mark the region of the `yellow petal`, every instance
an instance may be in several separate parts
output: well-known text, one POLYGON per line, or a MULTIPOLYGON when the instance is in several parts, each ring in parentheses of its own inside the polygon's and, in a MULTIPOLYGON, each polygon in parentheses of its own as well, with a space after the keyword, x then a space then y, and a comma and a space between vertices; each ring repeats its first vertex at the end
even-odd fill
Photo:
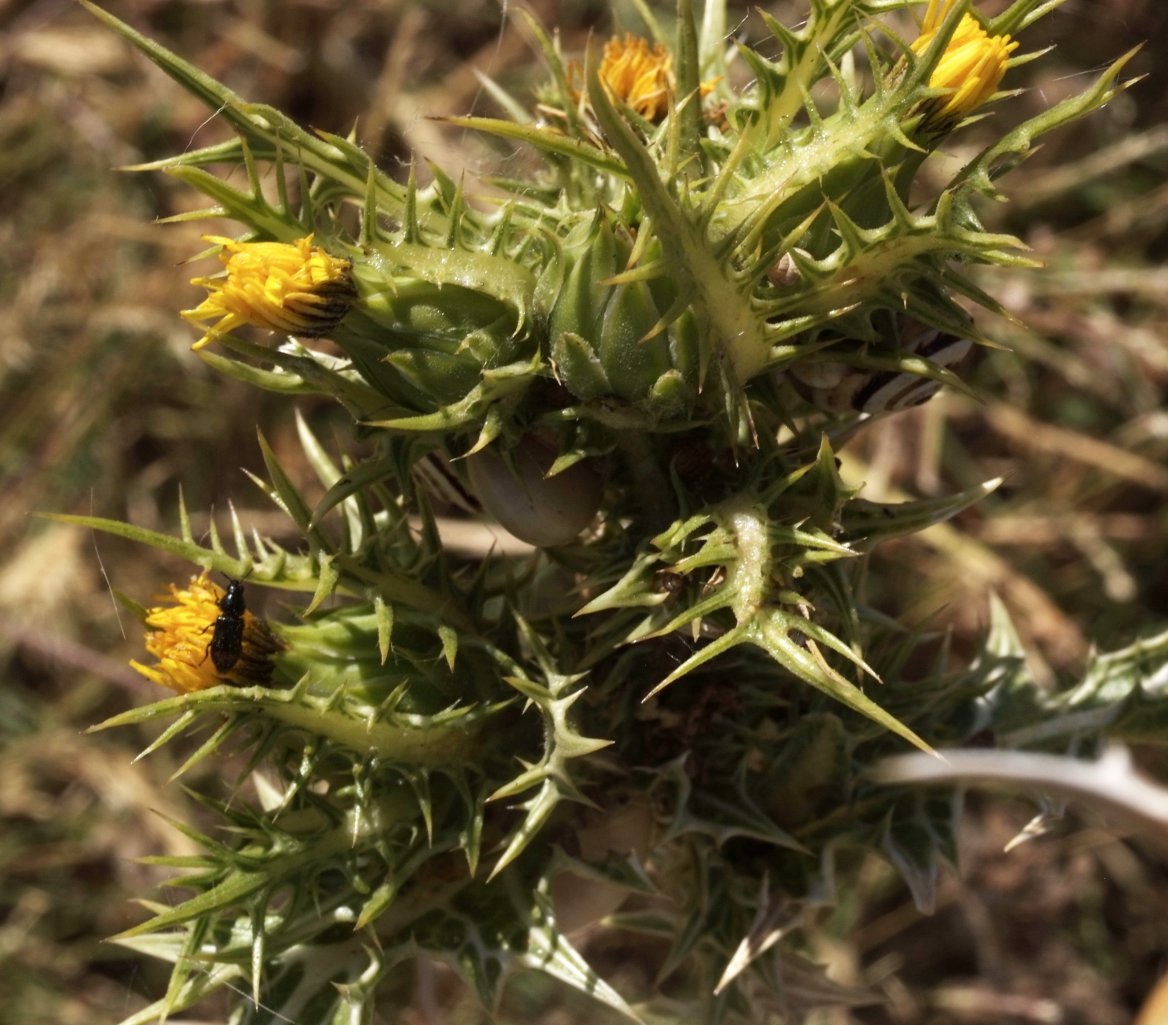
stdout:
POLYGON ((214 635, 216 622, 223 613, 220 605, 224 592, 204 573, 192 579, 186 588, 169 585, 171 603, 150 608, 146 617, 146 649, 157 661, 152 667, 132 660, 130 665, 149 680, 182 693, 190 693, 229 682, 266 683, 273 671, 270 656, 282 647, 264 622, 247 610, 243 614, 244 622, 240 660, 229 674, 219 673, 209 655, 209 644, 214 635))
MULTIPOLYGON (((946 91, 947 95, 938 98, 929 104, 927 120, 935 124, 952 125, 986 102, 996 91, 1007 68, 1009 55, 1019 44, 1006 35, 990 36, 972 15, 967 13, 962 16, 928 82, 930 88, 946 91)), ((919 55, 927 49, 956 0, 931 0, 923 22, 921 34, 912 44, 913 52, 919 55)))
POLYGON ((226 276, 193 278, 192 283, 209 290, 201 305, 181 313, 185 319, 197 323, 216 321, 193 347, 199 348, 247 323, 280 333, 312 337, 327 334, 344 318, 355 298, 350 261, 334 257, 313 243, 311 234, 292 243, 264 242, 241 242, 218 236, 206 236, 207 240, 222 245, 220 256, 226 270, 226 276))

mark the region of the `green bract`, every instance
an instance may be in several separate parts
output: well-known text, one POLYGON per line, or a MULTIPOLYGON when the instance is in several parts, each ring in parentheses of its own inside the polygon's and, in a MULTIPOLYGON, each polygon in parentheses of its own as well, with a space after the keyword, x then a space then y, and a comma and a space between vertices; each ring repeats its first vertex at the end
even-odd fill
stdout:
MULTIPOLYGON (((965 115, 949 83, 965 64, 944 60, 969 6, 941 5, 919 53, 881 21, 901 0, 815 0, 798 31, 763 17, 772 39, 728 48, 723 3, 710 0, 700 21, 682 0, 670 34, 623 53, 619 76, 594 52, 570 62, 547 31, 527 19, 547 69, 536 104, 488 87, 510 118, 455 117, 453 124, 536 150, 544 163, 528 180, 500 180, 489 203, 435 169, 429 185, 389 179, 353 140, 301 128, 275 109, 249 102, 107 13, 86 5, 228 123, 238 138, 152 165, 208 195, 207 214, 240 222, 239 260, 191 319, 222 319, 200 359, 243 382, 290 395, 331 395, 350 412, 363 455, 329 453, 303 422, 299 438, 325 496, 311 506, 262 440, 269 494, 304 538, 297 551, 234 528, 233 554, 215 534, 201 547, 185 521, 178 541, 110 521, 76 520, 157 546, 211 569, 302 599, 270 628, 281 643, 269 686, 215 685, 118 716, 110 724, 172 719, 159 745, 205 723, 216 727, 186 764, 241 749, 261 800, 206 798, 229 828, 222 836, 192 834, 204 853, 178 864, 195 894, 120 938, 175 965, 170 991, 130 1022, 154 1021, 225 985, 240 993, 232 1021, 363 1022, 402 993, 402 964, 424 952, 450 964, 491 1007, 517 969, 538 969, 637 1021, 760 1022, 866 996, 829 983, 801 954, 797 939, 857 863, 851 851, 883 851, 928 908, 937 864, 952 853, 955 800, 873 783, 866 771, 888 753, 961 744, 1007 720, 1014 731, 1092 695, 1041 697, 1023 676, 1004 621, 972 668, 944 664, 909 679, 905 667, 922 642, 862 607, 856 585, 863 554, 884 538, 921 530, 966 508, 997 482, 953 496, 885 506, 841 479, 835 453, 872 411, 838 407, 847 374, 884 384, 906 374, 958 385, 946 346, 976 334, 966 306, 998 307, 963 271, 972 264, 1029 265, 1020 241, 981 229, 975 207, 1041 134, 1094 110, 1120 91, 1121 58, 1086 90, 1004 135, 931 192, 917 172, 965 115), (642 935, 657 987, 625 994, 591 970, 566 933, 613 911, 607 924, 642 935), (500 522, 531 547, 520 558, 493 551, 482 522, 500 522), (304 324, 300 336, 260 341, 236 327, 304 324), (849 53, 862 47, 872 76, 860 82, 849 53), (469 547, 451 540, 468 523, 480 529, 469 547), (286 192, 289 169, 302 183, 295 204, 286 192), (296 277, 298 252, 318 273, 296 277), (275 201, 260 188, 274 168, 275 201)), ((1006 69, 1004 40, 1056 4, 1019 0, 981 30, 997 38, 998 64, 973 93, 984 102, 1006 69)))

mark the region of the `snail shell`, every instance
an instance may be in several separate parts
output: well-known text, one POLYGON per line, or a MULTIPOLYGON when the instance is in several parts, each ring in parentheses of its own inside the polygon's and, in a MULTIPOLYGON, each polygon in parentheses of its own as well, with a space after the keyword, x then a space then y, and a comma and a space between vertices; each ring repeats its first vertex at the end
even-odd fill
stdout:
POLYGON ((600 506, 605 480, 602 464, 596 459, 581 460, 553 477, 545 476, 558 454, 553 446, 531 434, 522 439, 505 457, 492 447, 466 457, 465 466, 470 487, 484 509, 515 537, 539 547, 554 547, 570 543, 591 523, 600 506))

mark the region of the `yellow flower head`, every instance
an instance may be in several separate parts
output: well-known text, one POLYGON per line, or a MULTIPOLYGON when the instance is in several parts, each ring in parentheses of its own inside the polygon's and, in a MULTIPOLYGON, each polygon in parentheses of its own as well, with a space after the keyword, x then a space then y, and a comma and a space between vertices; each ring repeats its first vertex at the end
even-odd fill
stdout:
POLYGON ((613 37, 605 45, 598 76, 615 97, 627 104, 648 121, 659 119, 667 113, 670 99, 675 87, 671 55, 663 44, 658 43, 651 50, 647 39, 626 33, 623 38, 613 37))
POLYGON ((204 572, 191 580, 189 587, 182 589, 172 584, 168 586, 173 604, 148 609, 146 624, 150 629, 146 637, 146 648, 158 661, 153 667, 131 660, 131 666, 152 681, 184 694, 216 686, 224 682, 265 683, 270 679, 273 667, 270 659, 282 646, 264 622, 248 611, 243 612, 242 643, 239 658, 227 673, 219 672, 210 656, 210 644, 215 635, 216 622, 224 613, 220 605, 225 593, 204 572))
POLYGON ((223 246, 220 257, 226 269, 226 277, 192 279, 192 284, 206 288, 209 294, 198 307, 181 312, 184 318, 194 323, 217 321, 192 347, 197 349, 247 323, 281 333, 312 337, 328 334, 343 318, 356 298, 349 261, 335 257, 313 244, 311 234, 292 243, 266 242, 240 242, 220 236, 205 236, 206 240, 223 246))
MULTIPOLYGON (((973 16, 967 13, 962 16, 929 80, 930 88, 946 90, 948 94, 929 103, 926 120, 935 125, 950 126, 983 104, 993 95, 1005 73, 1009 55, 1019 44, 1006 35, 990 36, 973 16)), ((919 37, 911 45, 913 52, 919 55, 926 50, 935 37, 936 33, 957 0, 930 0, 919 37)))

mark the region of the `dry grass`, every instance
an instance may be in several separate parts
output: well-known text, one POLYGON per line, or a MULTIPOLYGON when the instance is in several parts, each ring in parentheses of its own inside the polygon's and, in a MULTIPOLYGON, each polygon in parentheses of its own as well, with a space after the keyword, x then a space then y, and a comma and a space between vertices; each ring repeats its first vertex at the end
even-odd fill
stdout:
MULTIPOLYGON (((207 226, 152 226, 151 219, 185 210, 194 199, 159 175, 122 175, 111 170, 211 140, 218 128, 202 110, 74 6, 52 0, 0 3, 0 190, 0 291, 6 331, 0 350, 0 614, 0 964, 0 1021, 67 1024, 115 1021, 164 988, 164 973, 99 942, 139 918, 127 897, 151 892, 151 873, 131 859, 182 847, 164 817, 190 817, 165 753, 131 766, 141 735, 80 736, 83 727, 152 694, 124 665, 140 641, 122 635, 109 588, 146 598, 186 568, 29 517, 38 510, 92 513, 172 531, 180 482, 192 509, 224 508, 229 498, 262 530, 280 531, 238 463, 258 469, 257 422, 285 460, 294 461, 290 417, 243 387, 218 380, 187 352, 193 336, 174 311, 196 301, 184 261, 207 226)), ((883 549, 872 567, 872 602, 890 612, 951 625, 960 649, 971 650, 985 625, 990 588, 1011 606, 1041 679, 1076 670, 1091 645, 1117 646, 1168 612, 1168 274, 1162 267, 1168 243, 1168 96, 1157 60, 1168 40, 1168 9, 1154 0, 1069 1, 1026 44, 1058 43, 1058 57, 1016 102, 1027 111, 1076 86, 1089 71, 1143 39, 1151 43, 1134 65, 1152 77, 1081 127, 1057 136, 1008 182, 1012 205, 985 211, 994 226, 1021 234, 1049 264, 1043 272, 983 276, 1015 320, 980 323, 1004 348, 985 353, 971 375, 985 402, 950 395, 879 426, 857 454, 875 491, 935 492, 1004 474, 1005 487, 955 524, 883 549)), ((1096 833, 1072 833, 1002 856, 1000 847, 1030 814, 1015 805, 986 804, 971 821, 968 867, 933 919, 918 919, 888 876, 872 868, 864 911, 854 913, 832 958, 886 987, 891 1005, 850 1019, 863 1023, 1056 1022, 1108 1025, 1129 1020, 1168 951, 1165 865, 1096 833)), ((278 3, 127 0, 110 7, 247 96, 277 105, 306 123, 357 134, 390 168, 414 149, 454 172, 482 167, 482 150, 438 130, 424 115, 468 111, 479 99, 472 67, 518 79, 532 63, 520 33, 485 4, 454 15, 446 4, 296 0, 278 3)), ((536 13, 564 26, 568 46, 604 19, 604 6, 544 2, 536 13)), ((514 1009, 514 1020, 569 1020, 537 1000, 514 1009)))

